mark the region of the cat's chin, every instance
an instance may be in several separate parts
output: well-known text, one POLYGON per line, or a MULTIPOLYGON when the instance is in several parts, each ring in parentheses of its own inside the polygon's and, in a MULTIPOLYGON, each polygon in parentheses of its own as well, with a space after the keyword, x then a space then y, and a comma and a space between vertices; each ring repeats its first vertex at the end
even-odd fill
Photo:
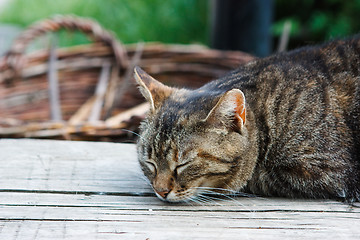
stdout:
POLYGON ((182 192, 172 191, 168 194, 165 198, 159 194, 155 192, 156 196, 161 200, 165 202, 172 203, 180 203, 193 202, 197 203, 199 202, 197 199, 204 195, 212 195, 223 196, 227 194, 232 194, 236 191, 227 189, 211 187, 211 185, 203 184, 202 184, 198 187, 194 187, 182 192))
POLYGON ((197 191, 193 191, 189 190, 186 191, 181 193, 171 192, 165 197, 167 198, 162 197, 162 196, 155 192, 156 196, 161 200, 165 202, 174 203, 178 203, 191 202, 193 198, 195 200, 198 194, 197 191))
POLYGON ((196 198, 196 194, 192 195, 182 196, 176 196, 174 193, 174 196, 173 196, 169 194, 169 196, 165 199, 164 200, 164 201, 172 203, 180 203, 191 202, 191 199, 195 199, 196 198))

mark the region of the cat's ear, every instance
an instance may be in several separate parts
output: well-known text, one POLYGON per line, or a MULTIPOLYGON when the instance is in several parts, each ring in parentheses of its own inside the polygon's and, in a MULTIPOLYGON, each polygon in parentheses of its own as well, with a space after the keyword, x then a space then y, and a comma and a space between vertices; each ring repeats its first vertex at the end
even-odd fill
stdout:
POLYGON ((205 121, 209 121, 214 123, 218 123, 220 122, 226 126, 233 127, 241 131, 246 121, 246 114, 245 97, 242 91, 238 89, 232 89, 224 94, 213 108, 206 117, 205 121))
POLYGON ((139 67, 136 66, 134 69, 134 75, 136 80, 139 85, 139 88, 142 94, 145 98, 150 104, 151 110, 153 111, 161 105, 163 101, 167 99, 172 93, 173 92, 173 88, 166 86, 153 78, 144 71, 139 67))

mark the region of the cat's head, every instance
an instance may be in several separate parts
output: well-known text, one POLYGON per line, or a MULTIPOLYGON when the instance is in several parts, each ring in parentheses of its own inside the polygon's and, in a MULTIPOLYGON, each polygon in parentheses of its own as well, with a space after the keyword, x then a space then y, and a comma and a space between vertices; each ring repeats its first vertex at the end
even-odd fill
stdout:
POLYGON ((244 186, 252 174, 255 164, 256 154, 251 147, 244 94, 236 88, 225 93, 215 92, 209 92, 202 90, 191 90, 172 88, 164 85, 151 77, 142 70, 136 66, 135 71, 135 77, 139 85, 140 91, 150 104, 150 110, 146 118, 141 125, 141 131, 138 143, 138 158, 142 169, 145 175, 149 180, 156 194, 160 199, 171 202, 187 201, 195 198, 201 194, 216 191, 223 192, 237 190, 244 186))

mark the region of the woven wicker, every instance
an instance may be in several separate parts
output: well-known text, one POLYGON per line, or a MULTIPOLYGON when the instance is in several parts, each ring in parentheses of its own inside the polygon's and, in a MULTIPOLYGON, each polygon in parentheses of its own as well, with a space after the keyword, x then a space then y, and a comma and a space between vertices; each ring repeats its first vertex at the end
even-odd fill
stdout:
POLYGON ((213 50, 197 45, 167 45, 155 43, 129 45, 125 46, 118 41, 112 34, 102 28, 99 24, 92 20, 71 16, 58 16, 34 24, 24 31, 14 42, 7 54, 0 59, 0 137, 25 137, 81 140, 120 141, 134 139, 130 132, 137 131, 138 125, 148 108, 135 86, 132 74, 134 65, 138 65, 157 79, 169 85, 192 88, 198 87, 253 59, 250 55, 240 52, 221 51, 213 50), (56 49, 52 47, 28 54, 24 53, 30 43, 42 35, 59 30, 74 31, 80 31, 90 38, 94 43, 72 47, 56 49))

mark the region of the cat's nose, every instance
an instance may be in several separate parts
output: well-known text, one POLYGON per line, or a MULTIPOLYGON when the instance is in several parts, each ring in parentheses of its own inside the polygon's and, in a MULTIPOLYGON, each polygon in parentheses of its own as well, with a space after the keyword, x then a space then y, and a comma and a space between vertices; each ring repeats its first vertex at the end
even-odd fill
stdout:
POLYGON ((165 200, 173 188, 173 183, 172 174, 169 173, 171 172, 163 172, 165 173, 160 173, 157 175, 152 183, 153 188, 159 198, 165 200))
POLYGON ((170 191, 171 190, 166 190, 164 191, 156 191, 156 193, 165 199, 169 193, 170 191))

